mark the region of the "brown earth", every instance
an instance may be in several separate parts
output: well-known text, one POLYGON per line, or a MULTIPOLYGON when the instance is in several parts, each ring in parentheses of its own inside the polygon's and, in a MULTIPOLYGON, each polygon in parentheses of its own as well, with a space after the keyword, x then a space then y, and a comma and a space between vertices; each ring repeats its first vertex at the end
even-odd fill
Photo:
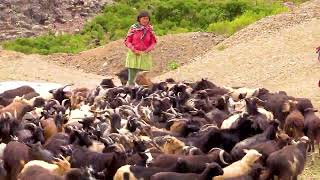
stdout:
POLYGON ((315 0, 304 4, 301 8, 292 13, 286 13, 266 18, 241 31, 212 49, 209 53, 196 59, 195 62, 189 64, 155 78, 154 80, 162 80, 169 77, 173 77, 179 80, 188 80, 193 81, 202 78, 207 78, 220 85, 235 86, 260 87, 264 87, 274 91, 283 90, 294 96, 311 98, 316 107, 320 109, 320 97, 318 83, 320 76, 320 66, 314 49, 320 45, 320 0, 315 0))
MULTIPOLYGON (((219 85, 255 87, 264 87, 274 91, 283 90, 296 97, 305 97, 310 98, 318 109, 320 108, 320 93, 317 84, 320 77, 320 65, 316 57, 315 48, 320 45, 320 0, 314 0, 304 4, 291 12, 265 18, 232 36, 215 47, 220 38, 212 37, 203 33, 193 33, 174 35, 159 38, 159 43, 154 55, 156 63, 160 63, 154 71, 154 75, 161 74, 165 69, 167 63, 172 59, 184 65, 176 70, 157 76, 152 80, 157 81, 172 77, 177 80, 183 80, 194 81, 203 78, 207 78, 219 85), (197 34, 199 38, 191 38, 197 34), (160 62, 157 58, 162 58, 160 62)), ((106 74, 117 72, 122 66, 126 50, 121 40, 99 48, 74 55, 55 55, 47 57, 36 55, 28 55, 0 50, 0 81, 17 80, 44 81, 63 83, 74 83, 79 86, 95 86, 104 76, 87 73, 106 74)), ((302 179, 319 179, 319 157, 314 164, 308 163, 302 179)))
MULTIPOLYGON (((173 62, 182 65, 187 64, 195 58, 204 54, 214 46, 224 40, 224 36, 218 36, 212 33, 194 32, 196 33, 189 33, 169 35, 157 37, 157 44, 155 50, 151 53, 153 57, 154 67, 151 74, 153 76, 159 75, 163 73, 171 70, 169 66, 170 62, 173 62)), ((124 38, 107 44, 101 47, 82 52, 76 55, 58 54, 47 56, 47 61, 54 62, 64 66, 73 67, 82 69, 86 72, 92 72, 101 75, 112 75, 118 72, 124 68, 124 64, 127 51, 128 51, 124 44, 124 38)))

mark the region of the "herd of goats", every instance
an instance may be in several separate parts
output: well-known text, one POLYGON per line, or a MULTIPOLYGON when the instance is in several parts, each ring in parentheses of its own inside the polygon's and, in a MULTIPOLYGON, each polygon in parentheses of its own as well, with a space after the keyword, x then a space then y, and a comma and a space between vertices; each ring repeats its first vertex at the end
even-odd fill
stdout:
POLYGON ((115 86, 112 79, 103 79, 96 88, 90 89, 85 87, 66 90, 67 85, 44 93, 36 92, 31 86, 23 86, 5 91, 0 96, 0 179, 17 180, 89 180, 94 179, 135 180, 176 180, 180 179, 187 180, 252 180, 267 179, 296 180, 305 167, 307 156, 314 157, 315 147, 320 141, 320 121, 310 100, 305 98, 297 98, 287 95, 285 91, 271 92, 264 88, 235 88, 218 86, 206 79, 195 82, 176 82, 172 79, 145 85, 123 86, 115 86))

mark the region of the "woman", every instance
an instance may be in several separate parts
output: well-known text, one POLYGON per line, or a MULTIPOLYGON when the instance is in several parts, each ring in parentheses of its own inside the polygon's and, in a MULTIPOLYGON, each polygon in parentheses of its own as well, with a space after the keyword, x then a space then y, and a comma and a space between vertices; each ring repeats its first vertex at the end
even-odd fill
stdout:
POLYGON ((140 71, 145 70, 150 70, 152 66, 152 61, 151 56, 149 52, 153 50, 155 46, 156 42, 156 38, 152 27, 150 23, 150 14, 146 11, 141 11, 137 17, 137 23, 133 24, 130 29, 125 40, 125 44, 129 49, 127 56, 125 65, 128 69, 128 84, 133 85, 136 74, 140 71))

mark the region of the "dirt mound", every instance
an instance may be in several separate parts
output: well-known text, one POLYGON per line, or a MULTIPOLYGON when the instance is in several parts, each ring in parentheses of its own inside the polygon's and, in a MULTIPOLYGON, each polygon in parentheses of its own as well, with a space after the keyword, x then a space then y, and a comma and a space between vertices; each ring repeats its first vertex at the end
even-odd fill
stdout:
MULTIPOLYGON (((198 32, 194 33, 188 33, 172 35, 169 35, 158 37, 158 42, 155 49, 152 53, 154 64, 151 75, 155 76, 171 70, 168 66, 171 63, 176 63, 180 65, 187 64, 195 58, 204 54, 214 46, 224 40, 224 37, 209 33, 203 33, 198 32)), ((86 72, 95 73, 101 75, 112 75, 124 68, 125 57, 128 50, 124 45, 124 39, 109 43, 104 46, 79 53, 75 55, 61 54, 48 55, 47 60, 64 66, 82 69, 86 72)))
POLYGON ((0 41, 4 40, 13 39, 20 37, 29 37, 50 31, 55 32, 66 32, 71 33, 80 30, 85 20, 91 17, 91 15, 95 14, 100 11, 105 4, 113 1, 111 0, 41 0, 0 0, 0 41))
POLYGON ((269 36, 278 33, 280 30, 285 29, 304 22, 309 21, 313 18, 320 18, 320 0, 312 0, 314 1, 309 1, 302 4, 298 7, 291 4, 286 6, 289 6, 289 12, 283 13, 273 16, 269 16, 264 18, 257 22, 252 24, 245 28, 239 31, 235 34, 224 41, 219 45, 227 47, 251 40, 258 36, 269 36))
POLYGON ((174 71, 167 73, 153 80, 158 80, 172 77, 178 80, 189 80, 193 81, 203 78, 208 78, 216 83, 231 86, 264 87, 273 91, 283 90, 294 96, 311 98, 316 107, 320 109, 320 102, 319 89, 317 85, 320 75, 320 68, 315 49, 319 45, 320 33, 320 13, 320 0, 316 0, 303 4, 302 8, 296 10, 292 13, 287 13, 278 15, 264 19, 241 31, 220 44, 204 56, 197 58, 195 62, 181 67, 174 71))

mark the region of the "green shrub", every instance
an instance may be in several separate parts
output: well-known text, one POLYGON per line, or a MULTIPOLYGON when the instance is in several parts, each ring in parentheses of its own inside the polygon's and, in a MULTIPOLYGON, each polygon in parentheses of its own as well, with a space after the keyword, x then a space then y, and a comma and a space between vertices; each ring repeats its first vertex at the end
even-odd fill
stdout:
MULTIPOLYGON (((155 33, 159 36, 171 33, 176 33, 200 31, 207 31, 230 35, 250 24, 266 16, 285 11, 278 1, 252 0, 166 0, 115 0, 114 4, 106 6, 101 13, 95 17, 90 21, 86 22, 83 29, 77 34, 71 35, 70 34, 55 36, 51 33, 50 34, 32 38, 22 38, 5 42, 3 48, 18 51, 25 53, 31 53, 50 54, 60 52, 71 53, 75 53, 101 45, 111 41, 125 37, 131 24, 135 23, 137 14, 140 10, 145 9, 151 12, 151 21, 154 26, 155 33)), ((304 0, 295 0, 299 2, 304 0)))
POLYGON ((269 7, 262 8, 258 8, 251 10, 246 11, 241 15, 235 18, 234 20, 230 21, 225 21, 217 22, 210 24, 207 30, 210 32, 213 32, 221 34, 225 34, 229 36, 242 29, 250 24, 259 20, 264 17, 281 12, 286 11, 287 11, 287 9, 279 6, 275 6, 275 8, 267 8, 269 7))
POLYGON ((172 61, 168 62, 167 67, 169 70, 174 70, 180 67, 180 64, 175 60, 170 60, 172 61))

